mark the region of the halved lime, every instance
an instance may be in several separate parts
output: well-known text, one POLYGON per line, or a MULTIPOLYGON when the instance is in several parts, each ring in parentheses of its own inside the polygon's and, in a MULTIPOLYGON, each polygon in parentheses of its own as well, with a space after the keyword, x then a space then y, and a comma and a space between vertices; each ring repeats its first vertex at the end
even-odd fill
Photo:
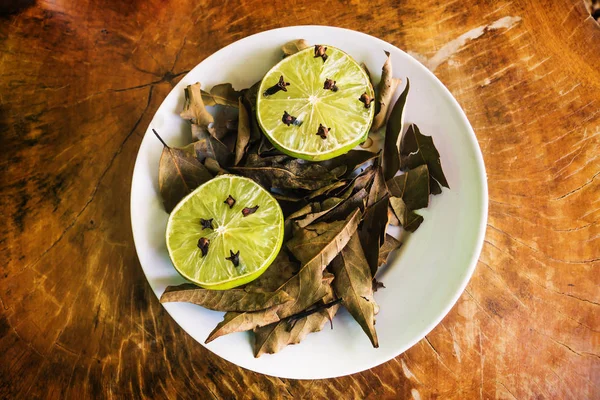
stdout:
POLYGON ((245 284, 255 279, 263 273, 277 256, 283 242, 284 222, 282 210, 276 200, 262 187, 250 179, 232 175, 221 175, 201 185, 181 201, 170 214, 166 232, 166 240, 168 252, 175 267, 182 276, 204 288, 223 290, 245 284))
POLYGON ((318 56, 318 48, 308 48, 284 59, 272 68, 262 80, 257 100, 257 115, 260 126, 273 145, 286 154, 299 158, 314 161, 329 159, 345 153, 366 139, 374 114, 374 103, 369 103, 375 96, 367 74, 354 59, 344 52, 331 46, 323 46, 321 52, 326 47, 325 57, 318 56), (331 85, 335 81, 335 88, 331 85))

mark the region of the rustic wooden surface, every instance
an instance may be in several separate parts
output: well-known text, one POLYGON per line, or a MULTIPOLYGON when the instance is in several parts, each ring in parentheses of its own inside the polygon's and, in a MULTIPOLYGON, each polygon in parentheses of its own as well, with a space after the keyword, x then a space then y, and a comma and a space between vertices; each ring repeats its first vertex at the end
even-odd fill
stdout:
POLYGON ((308 4, 280 1, 269 7, 258 1, 81 1, 73 2, 25 1, 23 10, 12 2, 15 14, 0 16, 0 215, 0 398, 89 398, 112 397, 187 398, 445 398, 592 399, 600 396, 600 29, 583 0, 525 1, 387 1, 329 0, 308 4), (134 161, 143 134, 155 110, 180 77, 215 50, 250 34, 280 26, 319 23, 357 29, 389 41, 420 59, 448 86, 472 122, 485 158, 489 179, 490 209, 486 241, 476 273, 455 307, 437 328, 406 353, 377 368, 339 379, 310 381, 279 379, 246 371, 211 354, 174 323, 151 292, 136 257, 129 220, 128 198, 134 161))

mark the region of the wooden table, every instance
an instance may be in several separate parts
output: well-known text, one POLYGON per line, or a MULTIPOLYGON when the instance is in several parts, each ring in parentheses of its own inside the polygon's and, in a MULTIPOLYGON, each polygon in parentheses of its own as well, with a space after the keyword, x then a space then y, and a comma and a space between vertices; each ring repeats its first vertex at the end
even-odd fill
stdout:
POLYGON ((600 397, 600 27, 581 0, 517 1, 383 1, 332 0, 309 3, 276 1, 271 7, 260 1, 119 1, 35 2, 24 0, 22 9, 0 19, 1 249, 0 291, 0 398, 98 398, 102 397, 197 398, 444 398, 592 399, 600 397), (165 312, 146 282, 133 245, 128 206, 132 171, 140 141, 156 109, 180 77, 213 52, 238 39, 263 30, 295 24, 327 24, 359 30, 381 38, 411 53, 437 74, 461 104, 474 127, 485 158, 489 178, 490 212, 485 244, 475 275, 453 310, 427 337, 398 358, 371 370, 339 379, 310 381, 280 379, 249 372, 215 356, 189 337, 165 312))

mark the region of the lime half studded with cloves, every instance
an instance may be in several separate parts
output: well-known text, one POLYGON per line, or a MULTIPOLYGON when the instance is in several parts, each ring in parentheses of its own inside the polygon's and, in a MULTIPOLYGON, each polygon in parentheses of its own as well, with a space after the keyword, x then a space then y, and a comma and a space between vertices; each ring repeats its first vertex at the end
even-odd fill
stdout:
POLYGON ((174 208, 169 217, 166 233, 166 244, 171 259, 177 271, 185 278, 204 288, 222 290, 231 288, 245 284, 259 277, 269 266, 277 255, 282 245, 284 232, 284 220, 282 211, 276 200, 262 187, 248 178, 230 175, 221 175, 205 183, 188 195, 174 208))
POLYGON ((308 48, 284 59, 271 69, 262 80, 257 99, 257 119, 262 129, 273 145, 286 154, 299 158, 314 161, 329 159, 345 153, 357 145, 366 140, 374 115, 373 99, 374 93, 367 74, 354 59, 344 52, 334 47, 324 45, 308 48))

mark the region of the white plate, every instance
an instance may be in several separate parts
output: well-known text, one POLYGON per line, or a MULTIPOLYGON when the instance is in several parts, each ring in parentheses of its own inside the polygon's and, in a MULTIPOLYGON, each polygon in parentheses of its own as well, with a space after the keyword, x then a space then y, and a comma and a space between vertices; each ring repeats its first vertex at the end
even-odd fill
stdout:
POLYGON ((411 85, 406 112, 406 123, 416 123, 424 134, 433 136, 451 189, 433 198, 430 207, 422 211, 425 221, 404 245, 400 257, 396 257, 380 278, 387 287, 374 295, 380 306, 376 327, 381 348, 374 349, 361 329, 346 312, 340 312, 334 320, 334 328, 310 335, 299 345, 289 346, 279 353, 253 358, 249 333, 230 334, 204 345, 205 338, 222 317, 223 313, 206 310, 193 304, 171 303, 163 305, 177 323, 198 342, 225 359, 247 369, 274 376, 301 379, 329 378, 355 373, 374 367, 395 357, 414 345, 437 325, 453 306, 466 286, 474 270, 483 242, 487 216, 487 184, 482 156, 474 133, 463 111, 450 93, 435 76, 415 59, 390 44, 366 34, 344 29, 320 26, 298 26, 278 29, 260 33, 235 42, 205 59, 181 80, 162 103, 147 130, 138 154, 133 176, 131 199, 131 215, 135 245, 142 268, 155 294, 159 297, 167 286, 183 282, 171 264, 167 253, 164 234, 168 215, 163 208, 158 189, 158 167, 162 146, 149 129, 155 128, 168 143, 174 146, 187 144, 190 140, 190 127, 178 114, 183 105, 185 86, 200 81, 206 89, 223 82, 231 82, 237 90, 248 87, 261 78, 281 57, 279 47, 289 40, 304 38, 310 43, 331 44, 349 53, 359 62, 365 62, 377 81, 385 56, 383 50, 391 52, 395 77, 410 77, 411 85))

